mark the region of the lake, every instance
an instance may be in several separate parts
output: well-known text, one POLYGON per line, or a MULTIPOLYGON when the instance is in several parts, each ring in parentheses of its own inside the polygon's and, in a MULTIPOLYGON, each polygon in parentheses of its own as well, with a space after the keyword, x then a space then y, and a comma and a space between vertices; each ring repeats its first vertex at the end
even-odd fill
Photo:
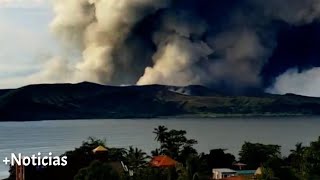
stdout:
POLYGON ((0 179, 8 176, 8 167, 2 163, 2 159, 10 155, 10 153, 22 153, 25 155, 35 154, 39 152, 46 153, 51 152, 55 155, 59 155, 67 150, 71 150, 81 145, 82 141, 86 140, 90 136, 106 139, 108 147, 125 147, 133 146, 141 148, 148 152, 158 147, 157 143, 153 140, 155 136, 152 132, 154 128, 160 125, 164 125, 171 129, 178 129, 187 130, 189 138, 194 138, 200 142, 196 147, 200 152, 209 152, 210 149, 219 148, 225 149, 237 156, 242 144, 246 141, 275 144, 281 145, 283 154, 287 155, 297 142, 302 142, 306 145, 310 142, 316 140, 320 135, 320 117, 266 117, 252 118, 188 118, 178 119, 172 118, 164 119, 102 120, 78 120, 62 121, 58 120, 54 121, 28 122, 4 122, 0 123, 0 157, 1 161, 0 170, 0 179))

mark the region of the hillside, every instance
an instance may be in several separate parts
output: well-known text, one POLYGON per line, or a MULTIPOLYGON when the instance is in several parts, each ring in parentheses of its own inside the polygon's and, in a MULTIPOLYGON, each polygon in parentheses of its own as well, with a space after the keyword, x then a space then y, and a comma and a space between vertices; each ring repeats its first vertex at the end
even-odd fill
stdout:
POLYGON ((6 90, 0 91, 0 121, 7 121, 49 120, 60 119, 82 119, 105 118, 152 118, 162 116, 170 116, 189 115, 202 116, 225 115, 320 115, 320 98, 305 97, 291 94, 285 95, 272 95, 266 94, 259 96, 250 97, 242 96, 229 96, 218 93, 206 87, 200 86, 177 87, 156 85, 142 86, 132 86, 120 87, 106 86, 85 82, 77 84, 47 84, 26 86, 18 89, 6 90))

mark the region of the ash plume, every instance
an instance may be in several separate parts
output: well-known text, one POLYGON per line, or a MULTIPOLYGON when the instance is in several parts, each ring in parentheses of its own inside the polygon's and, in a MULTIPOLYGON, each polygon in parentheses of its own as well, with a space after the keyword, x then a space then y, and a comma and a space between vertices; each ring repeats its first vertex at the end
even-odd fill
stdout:
MULTIPOLYGON (((124 42, 129 35, 134 25, 146 16, 167 5, 166 0, 96 0, 54 0, 54 11, 57 15, 51 25, 53 32, 65 42, 81 49, 83 60, 76 65, 77 69, 82 73, 83 78, 93 81, 103 83, 118 83, 113 81, 113 75, 117 68, 118 59, 115 56, 116 51, 124 46, 124 42)), ((127 65, 130 66, 129 60, 127 65)))
POLYGON ((293 93, 296 94, 310 96, 320 97, 320 86, 319 88, 320 80, 320 68, 318 67, 319 68, 315 68, 301 72, 300 72, 296 69, 291 69, 286 72, 280 76, 276 78, 276 81, 272 88, 268 88, 268 92, 279 94, 293 93))
POLYGON ((317 21, 320 16, 320 0, 272 0, 268 1, 258 0, 241 0, 233 3, 223 0, 54 0, 53 5, 55 17, 50 26, 53 32, 61 41, 64 46, 75 48, 80 52, 79 61, 75 62, 72 69, 76 69, 73 75, 75 79, 92 81, 100 83, 117 85, 126 84, 136 84, 140 85, 151 84, 177 85, 182 86, 193 84, 197 84, 221 88, 232 93, 241 93, 251 88, 263 88, 261 81, 261 72, 277 44, 276 37, 283 24, 295 26, 299 26, 317 21))

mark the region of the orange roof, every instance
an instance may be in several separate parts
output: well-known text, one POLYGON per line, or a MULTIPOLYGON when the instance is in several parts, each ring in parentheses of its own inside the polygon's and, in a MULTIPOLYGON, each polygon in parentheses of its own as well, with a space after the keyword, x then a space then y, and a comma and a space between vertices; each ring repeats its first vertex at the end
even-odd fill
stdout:
POLYGON ((93 153, 100 152, 104 152, 108 151, 105 147, 101 146, 99 146, 93 150, 93 153))
POLYGON ((152 158, 151 163, 150 161, 151 166, 156 167, 171 167, 176 166, 177 162, 177 161, 174 160, 168 156, 164 155, 159 155, 161 156, 156 156, 152 158))
POLYGON ((235 177, 224 178, 223 180, 245 180, 245 177, 237 176, 233 176, 235 177))

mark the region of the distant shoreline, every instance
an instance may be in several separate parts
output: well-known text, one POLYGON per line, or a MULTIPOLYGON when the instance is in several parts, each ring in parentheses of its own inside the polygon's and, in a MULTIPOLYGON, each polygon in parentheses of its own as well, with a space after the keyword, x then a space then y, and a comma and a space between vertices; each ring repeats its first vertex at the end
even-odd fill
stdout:
POLYGON ((53 119, 33 120, 16 120, 4 121, 0 121, 0 123, 11 122, 34 122, 55 121, 80 121, 101 120, 133 120, 146 119, 153 120, 162 119, 160 120, 181 119, 210 119, 215 120, 213 119, 229 118, 233 118, 237 119, 242 118, 277 118, 282 117, 286 118, 295 117, 308 117, 306 118, 315 117, 319 117, 320 119, 320 115, 315 115, 295 114, 222 114, 202 115, 198 115, 184 114, 186 115, 168 116, 148 117, 137 117, 117 118, 86 118, 66 119, 53 119))

